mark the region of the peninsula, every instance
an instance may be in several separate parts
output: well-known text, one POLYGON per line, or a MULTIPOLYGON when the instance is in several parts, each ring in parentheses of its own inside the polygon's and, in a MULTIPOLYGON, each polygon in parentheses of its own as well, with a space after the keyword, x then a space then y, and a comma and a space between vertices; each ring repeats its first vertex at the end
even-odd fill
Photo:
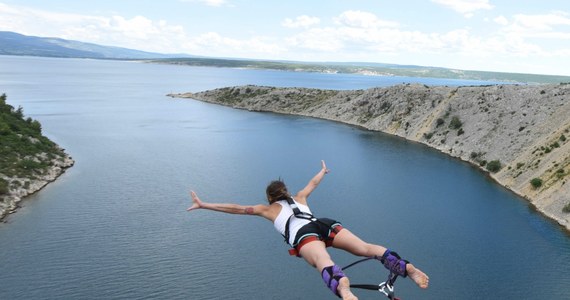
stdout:
POLYGON ((74 164, 74 160, 57 145, 41 134, 41 124, 36 120, 25 118, 21 106, 17 109, 6 103, 6 95, 2 94, 0 98, 0 221, 8 214, 13 212, 19 207, 18 203, 25 197, 39 190, 62 174, 68 168, 74 164))
POLYGON ((308 116, 346 123, 370 130, 383 132, 428 145, 442 152, 470 163, 484 171, 500 184, 528 200, 540 212, 570 231, 570 113, 570 83, 542 85, 499 85, 454 87, 405 84, 390 87, 348 91, 301 88, 283 88, 256 86, 229 87, 194 93, 170 94, 171 97, 193 99, 253 111, 261 111, 308 116))

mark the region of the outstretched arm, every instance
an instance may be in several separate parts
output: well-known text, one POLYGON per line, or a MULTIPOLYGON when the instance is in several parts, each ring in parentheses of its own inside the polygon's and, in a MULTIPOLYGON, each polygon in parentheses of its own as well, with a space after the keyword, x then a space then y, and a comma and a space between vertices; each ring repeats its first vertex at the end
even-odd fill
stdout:
POLYGON ((206 209, 226 213, 234 214, 253 215, 267 217, 268 206, 264 205, 245 206, 236 204, 226 203, 208 203, 201 201, 201 200, 194 191, 191 191, 191 195, 193 203, 186 211, 190 211, 200 209, 206 209))
POLYGON ((329 169, 327 168, 324 160, 322 160, 321 163, 322 168, 321 169, 309 182, 305 188, 304 188, 295 195, 295 200, 296 200, 306 205, 306 201, 309 196, 320 183, 323 178, 324 178, 325 174, 329 173, 329 169))

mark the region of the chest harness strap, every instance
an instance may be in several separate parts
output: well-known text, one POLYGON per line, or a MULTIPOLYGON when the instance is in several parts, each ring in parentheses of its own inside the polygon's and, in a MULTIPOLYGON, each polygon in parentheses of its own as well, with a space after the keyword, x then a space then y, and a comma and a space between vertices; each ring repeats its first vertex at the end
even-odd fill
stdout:
POLYGON ((284 236, 286 244, 287 243, 289 243, 290 233, 289 226, 290 228, 290 222, 293 217, 309 220, 309 221, 314 222, 318 220, 318 219, 311 214, 310 213, 302 212, 294 201, 292 197, 287 197, 287 201, 289 205, 293 211, 293 215, 290 216, 287 221, 285 227, 285 232, 284 236))

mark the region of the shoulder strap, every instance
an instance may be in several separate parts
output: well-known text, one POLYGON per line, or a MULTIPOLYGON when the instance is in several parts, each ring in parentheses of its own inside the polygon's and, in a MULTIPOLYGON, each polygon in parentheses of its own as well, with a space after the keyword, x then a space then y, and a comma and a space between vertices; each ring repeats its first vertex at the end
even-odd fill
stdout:
POLYGON ((293 211, 295 217, 303 219, 312 220, 316 220, 316 218, 311 214, 306 212, 302 212, 299 208, 297 204, 295 202, 292 197, 288 197, 287 200, 288 203, 293 211))
POLYGON ((287 197, 287 199, 286 199, 289 205, 293 211, 294 215, 299 215, 303 214, 300 210, 297 205, 294 201, 292 197, 287 197))

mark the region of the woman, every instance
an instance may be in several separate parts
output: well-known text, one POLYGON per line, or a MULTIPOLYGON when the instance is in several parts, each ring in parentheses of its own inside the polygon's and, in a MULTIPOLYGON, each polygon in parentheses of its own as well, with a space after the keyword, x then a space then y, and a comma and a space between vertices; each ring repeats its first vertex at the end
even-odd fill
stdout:
POLYGON ((205 209, 228 213, 261 216, 272 222, 277 230, 286 238, 286 242, 292 246, 293 253, 303 258, 320 272, 323 279, 332 292, 343 299, 358 299, 351 293, 349 280, 340 268, 331 259, 326 249, 329 246, 347 251, 355 255, 369 257, 378 257, 387 269, 403 277, 409 276, 420 288, 427 288, 430 280, 426 274, 384 247, 377 245, 366 243, 336 221, 324 218, 314 218, 307 204, 307 199, 319 184, 325 175, 329 172, 324 161, 322 161, 322 168, 309 182, 306 187, 293 196, 290 195, 284 183, 279 180, 271 182, 268 186, 266 192, 269 205, 262 205, 244 206, 235 204, 207 203, 200 200, 194 191, 191 192, 193 203, 187 210, 205 209))

